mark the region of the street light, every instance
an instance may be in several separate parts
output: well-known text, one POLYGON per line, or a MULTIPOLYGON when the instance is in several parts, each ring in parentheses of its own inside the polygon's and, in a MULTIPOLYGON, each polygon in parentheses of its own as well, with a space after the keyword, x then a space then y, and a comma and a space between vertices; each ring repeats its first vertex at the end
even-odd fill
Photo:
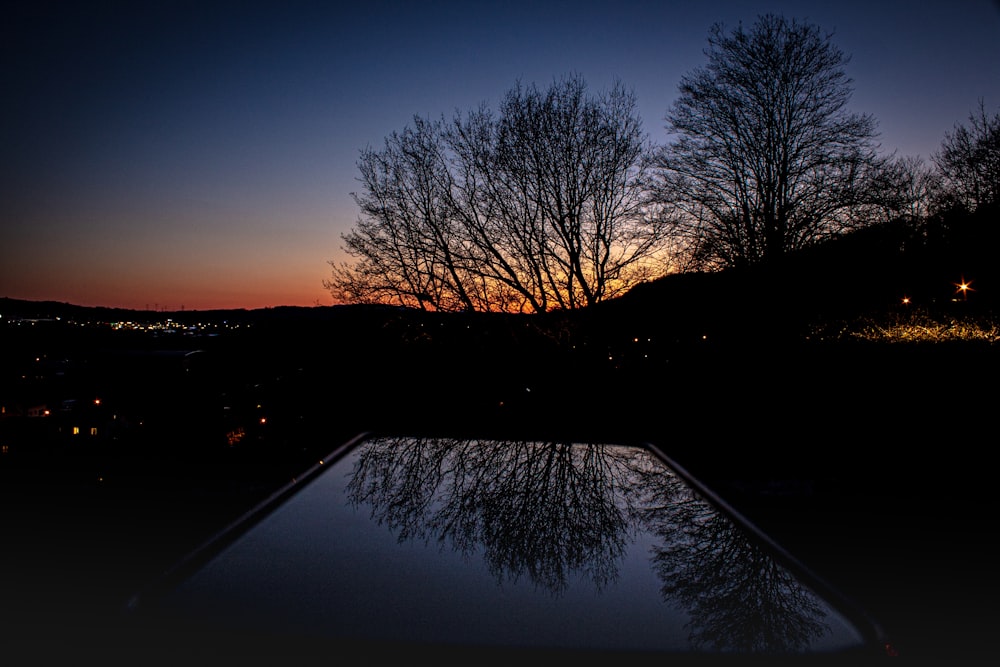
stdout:
POLYGON ((972 281, 966 281, 963 276, 959 283, 955 283, 956 287, 956 293, 962 293, 963 301, 967 301, 967 295, 969 291, 975 291, 971 286, 972 281))

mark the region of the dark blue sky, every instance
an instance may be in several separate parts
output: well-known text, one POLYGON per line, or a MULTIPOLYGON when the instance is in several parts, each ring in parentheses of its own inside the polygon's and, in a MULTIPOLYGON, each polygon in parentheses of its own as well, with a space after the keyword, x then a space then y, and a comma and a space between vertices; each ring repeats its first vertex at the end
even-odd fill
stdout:
POLYGON ((1000 110, 1000 5, 996 0, 791 2, 730 0, 716 3, 631 1, 440 2, 276 3, 151 2, 75 3, 39 1, 16 8, 3 22, 0 212, 4 230, 0 256, 0 296, 130 308, 194 309, 330 304, 321 281, 329 275, 328 261, 343 259, 340 237, 358 217, 353 201, 358 151, 405 127, 415 115, 435 117, 495 102, 519 80, 544 86, 569 73, 580 73, 596 93, 618 79, 634 90, 651 141, 666 141, 663 119, 682 75, 703 64, 707 33, 713 22, 750 24, 760 13, 773 12, 819 24, 851 58, 848 71, 855 81, 851 109, 877 117, 884 151, 929 158, 956 122, 964 122, 982 98, 989 111, 1000 110))

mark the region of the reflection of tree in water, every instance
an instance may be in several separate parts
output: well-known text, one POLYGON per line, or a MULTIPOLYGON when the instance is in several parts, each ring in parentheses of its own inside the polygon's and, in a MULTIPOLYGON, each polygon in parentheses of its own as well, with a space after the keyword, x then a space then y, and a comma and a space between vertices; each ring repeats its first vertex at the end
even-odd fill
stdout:
POLYGON ((618 505, 623 496, 615 493, 627 479, 629 453, 619 448, 516 441, 475 442, 441 438, 384 438, 371 441, 361 453, 347 491, 353 504, 369 503, 373 517, 397 533, 399 540, 417 539, 447 543, 467 556, 482 546, 488 567, 497 579, 516 581, 525 576, 537 586, 549 589, 554 595, 564 592, 573 573, 589 578, 599 590, 615 579, 630 529, 629 509, 618 505))
POLYGON ((642 512, 642 519, 652 532, 664 538, 654 550, 653 563, 663 584, 661 590, 665 599, 674 601, 691 614, 689 639, 697 647, 752 653, 774 653, 804 650, 828 630, 824 609, 817 597, 755 541, 751 541, 740 527, 696 495, 676 476, 664 470, 650 470, 642 486, 648 493, 642 512))
POLYGON ((565 591, 572 576, 586 576, 600 589, 616 579, 626 544, 642 529, 661 539, 653 549, 653 566, 662 582, 662 599, 689 613, 690 642, 696 647, 718 651, 774 653, 805 649, 827 631, 824 609, 816 597, 733 522, 695 494, 690 486, 645 449, 625 447, 515 441, 473 441, 443 438, 382 438, 369 441, 361 450, 347 489, 352 504, 370 504, 372 517, 395 532, 400 541, 417 539, 451 546, 468 557, 482 547, 488 567, 499 582, 524 578, 556 595, 565 591))

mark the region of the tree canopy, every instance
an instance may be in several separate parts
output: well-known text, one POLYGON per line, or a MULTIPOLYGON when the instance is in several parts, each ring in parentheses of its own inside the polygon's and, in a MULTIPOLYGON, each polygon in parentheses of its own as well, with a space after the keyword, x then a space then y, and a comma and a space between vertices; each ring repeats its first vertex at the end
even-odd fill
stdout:
POLYGON ((883 205, 876 185, 884 163, 878 155, 876 124, 872 116, 850 113, 851 82, 844 69, 848 59, 817 26, 771 14, 761 16, 748 30, 741 25, 728 33, 720 23, 711 28, 706 51, 708 63, 681 78, 679 95, 666 117, 671 140, 659 153, 659 200, 680 213, 675 233, 686 239, 699 264, 712 268, 756 264, 830 237, 867 219, 865 207, 883 205))
POLYGON ((969 114, 968 125, 958 123, 952 131, 946 134, 940 151, 932 158, 943 180, 942 207, 958 206, 972 212, 983 206, 1000 205, 1000 112, 989 115, 982 100, 978 110, 969 114))
POLYGON ((333 277, 324 283, 338 299, 351 302, 377 302, 448 311, 541 312, 592 305, 664 272, 662 254, 667 235, 664 227, 650 224, 646 177, 649 152, 633 94, 617 82, 608 92, 591 97, 581 76, 571 76, 555 82, 546 90, 519 84, 507 92, 497 113, 484 106, 446 121, 414 118, 412 125, 388 137, 382 149, 365 149, 359 161, 362 190, 354 195, 361 212, 355 227, 341 238, 354 261, 333 266, 333 277))

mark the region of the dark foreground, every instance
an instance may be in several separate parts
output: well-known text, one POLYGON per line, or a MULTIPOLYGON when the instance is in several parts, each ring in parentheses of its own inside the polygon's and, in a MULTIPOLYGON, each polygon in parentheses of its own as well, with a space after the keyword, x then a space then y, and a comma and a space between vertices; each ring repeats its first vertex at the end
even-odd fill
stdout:
MULTIPOLYGON (((117 629, 123 604, 134 591, 341 443, 360 431, 653 442, 824 579, 868 609, 891 637, 900 660, 908 664, 992 664, 1000 598, 994 546, 997 510, 991 463, 996 445, 997 351, 989 345, 905 346, 817 344, 745 346, 683 340, 636 355, 623 340, 584 352, 534 346, 533 352, 484 340, 440 345, 419 329, 405 328, 406 346, 383 346, 377 336, 347 340, 341 331, 288 347, 258 338, 189 358, 183 367, 148 353, 123 358, 98 345, 103 371, 86 377, 123 405, 160 405, 113 439, 85 445, 47 435, 32 450, 22 432, 2 434, 17 446, 0 459, 2 520, 0 634, 11 664, 52 664, 65 660, 129 660, 117 629)), ((399 341, 400 331, 382 326, 380 335, 399 341)), ((81 354, 92 342, 63 352, 81 354)))

